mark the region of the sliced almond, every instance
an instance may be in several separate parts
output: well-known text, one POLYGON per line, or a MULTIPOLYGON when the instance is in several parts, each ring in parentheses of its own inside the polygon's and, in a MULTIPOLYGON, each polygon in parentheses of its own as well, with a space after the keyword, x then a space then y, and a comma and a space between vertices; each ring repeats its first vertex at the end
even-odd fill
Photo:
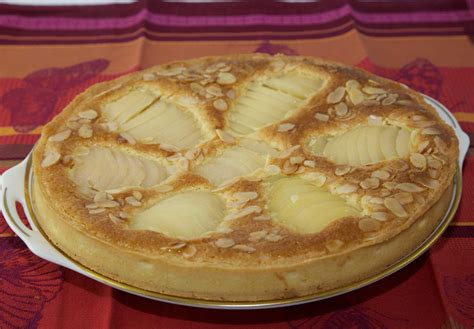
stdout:
POLYGON ((414 201, 413 195, 411 193, 405 192, 400 192, 393 195, 402 205, 408 204, 414 201))
POLYGON ((118 217, 111 213, 109 213, 108 216, 112 222, 116 223, 117 224, 122 223, 122 220, 118 217))
POLYGON ((322 122, 327 122, 329 119, 329 115, 322 113, 317 112, 316 114, 315 112, 314 118, 322 122))
POLYGON ((213 85, 208 86, 206 89, 207 94, 214 97, 222 97, 223 95, 221 87, 218 85, 213 84, 213 85))
POLYGON ((344 87, 339 87, 335 89, 335 90, 328 94, 327 98, 326 99, 327 103, 332 104, 334 104, 340 102, 344 96, 346 91, 344 87))
POLYGON ((376 171, 372 172, 371 177, 380 179, 381 180, 386 180, 390 178, 390 173, 388 171, 384 170, 374 170, 376 171))
POLYGON ((386 197, 384 201, 384 205, 393 213, 398 217, 402 218, 408 216, 408 214, 404 208, 398 200, 394 197, 386 197))
POLYGON ((316 166, 316 165, 315 161, 311 160, 304 160, 303 163, 304 166, 311 168, 315 168, 316 166))
POLYGON ((349 110, 348 109, 347 105, 343 102, 340 102, 334 106, 336 116, 341 117, 343 117, 347 115, 349 110))
POLYGON ((380 221, 378 221, 372 218, 366 217, 359 220, 358 225, 359 229, 364 232, 369 232, 379 230, 381 227, 380 221))
POLYGON ((368 120, 368 124, 371 125, 381 125, 383 124, 383 120, 382 117, 374 115, 369 115, 368 120))
MULTIPOLYGON (((335 252, 339 250, 344 244, 344 242, 340 240, 336 239, 337 240, 332 240, 327 242, 325 246, 331 252, 335 252)), ((353 79, 352 81, 354 81, 353 79)))
POLYGON ((235 245, 235 241, 233 239, 229 238, 220 238, 214 242, 214 244, 216 247, 226 249, 224 248, 229 248, 235 245))
POLYGON ((425 189, 415 184, 411 183, 399 183, 401 184, 397 184, 395 188, 402 191, 407 192, 414 193, 418 193, 424 191, 425 189))
POLYGON ((98 113, 94 110, 90 109, 90 110, 83 111, 78 113, 78 116, 83 119, 87 119, 92 120, 98 117, 98 113))
POLYGON ((297 171, 298 167, 299 166, 291 164, 290 160, 286 160, 283 165, 282 172, 285 174, 291 174, 297 171))
POLYGON ((221 99, 218 99, 213 102, 213 104, 214 108, 220 111, 226 111, 228 108, 228 106, 225 100, 221 99))
POLYGON ((350 183, 346 184, 345 184, 337 186, 335 190, 337 194, 347 194, 356 192, 358 190, 358 186, 353 184, 348 184, 350 183))
POLYGON ((253 191, 249 191, 251 192, 237 192, 232 195, 233 198, 238 200, 241 201, 247 201, 256 199, 258 197, 258 193, 253 191))
POLYGON ((295 124, 291 123, 284 123, 279 125, 277 131, 280 132, 287 132, 295 128, 295 124))
POLYGON ((441 172, 439 170, 433 169, 429 169, 428 172, 429 176, 434 179, 438 179, 440 176, 441 172))
POLYGON ((389 215, 385 212, 373 212, 371 215, 372 218, 378 221, 387 221, 389 219, 389 215))
POLYGON ((171 152, 174 153, 179 151, 179 149, 173 145, 165 143, 160 143, 159 146, 160 149, 167 152, 171 152))
POLYGON ((284 238, 280 235, 275 233, 270 233, 268 234, 263 238, 268 241, 275 242, 282 240, 284 238))
POLYGON ((425 156, 419 153, 414 153, 410 154, 410 162, 411 162, 413 166, 423 169, 426 168, 427 162, 425 156))
POLYGON ((182 250, 181 252, 182 256, 186 258, 190 258, 194 256, 197 252, 197 248, 193 245, 189 244, 187 244, 182 250))
POLYGON ((132 193, 133 197, 136 197, 134 198, 140 201, 143 197, 142 193, 138 191, 133 191, 132 193))
POLYGON ((435 136, 434 139, 435 144, 437 148, 441 153, 442 154, 447 154, 448 152, 448 147, 446 143, 438 136, 435 136))
POLYGON ((372 86, 367 86, 363 88, 362 87, 362 91, 369 95, 376 94, 383 94, 387 93, 387 91, 381 88, 371 87, 372 86))
POLYGON ((95 209, 89 209, 89 214, 99 214, 104 212, 107 210, 104 208, 97 208, 95 209))
POLYGON ((52 150, 48 150, 50 151, 46 151, 43 159, 41 163, 41 167, 46 168, 51 166, 55 164, 60 160, 61 156, 59 152, 52 150))
POLYGON ((429 178, 425 177, 419 177, 421 178, 417 178, 417 182, 422 185, 430 189, 436 189, 438 188, 440 184, 438 180, 436 179, 429 178))
POLYGON ((394 168, 397 171, 406 171, 409 167, 409 166, 404 160, 398 159, 396 159, 391 161, 390 166, 394 168))
POLYGON ((220 72, 218 75, 217 81, 215 81, 219 84, 223 85, 227 85, 232 84, 236 82, 236 78, 232 73, 226 72, 220 72))
POLYGON ((440 135, 441 133, 442 132, 438 129, 433 127, 430 127, 422 129, 421 133, 424 135, 440 135))
POLYGON ((325 182, 326 182, 327 178, 324 174, 320 173, 316 173, 314 172, 312 173, 308 173, 304 174, 304 178, 309 180, 313 183, 318 187, 320 187, 324 186, 325 182))
POLYGON ((418 146, 418 152, 421 153, 428 147, 429 143, 429 141, 423 141, 425 142, 421 142, 418 146))
POLYGON ((290 164, 294 165, 299 164, 301 164, 304 160, 304 158, 300 156, 294 156, 289 158, 290 162, 290 164))
POLYGON ((134 197, 133 196, 129 196, 125 198, 125 202, 130 205, 133 206, 137 207, 142 205, 142 203, 134 197))
POLYGON ((269 174, 275 175, 280 173, 281 171, 280 167, 279 167, 275 165, 268 165, 265 167, 265 171, 269 174))
POLYGON ((91 138, 93 134, 93 132, 92 127, 88 124, 82 124, 78 131, 78 135, 82 138, 86 138, 84 139, 91 138))
POLYGON ((296 145, 280 152, 276 157, 276 158, 280 159, 284 159, 289 157, 295 151, 301 147, 300 145, 296 145))
POLYGON ((441 169, 443 165, 443 162, 433 157, 429 157, 427 161, 428 165, 429 168, 436 169, 441 169))
POLYGON ((345 82, 347 83, 345 85, 348 90, 351 89, 358 88, 360 87, 360 83, 357 81, 352 79, 345 82))
POLYGON ((377 178, 372 177, 370 178, 366 178, 365 180, 361 181, 359 185, 364 189, 375 189, 379 187, 380 185, 380 180, 377 178))
POLYGON ((431 121, 432 120, 428 121, 418 121, 414 122, 413 126, 419 128, 426 128, 431 127, 437 124, 436 121, 431 121))
POLYGON ((258 241, 264 238, 268 233, 268 231, 266 230, 261 230, 259 231, 255 231, 250 233, 249 236, 248 240, 254 242, 258 241))
POLYGON ((48 140, 48 141, 55 142, 60 142, 65 140, 70 137, 72 132, 71 129, 66 129, 56 134, 49 137, 48 140))
POLYGON ((241 244, 240 244, 232 246, 232 249, 240 250, 241 251, 250 253, 255 251, 257 250, 253 247, 241 244))
POLYGON ((182 73, 186 70, 184 67, 171 67, 173 68, 169 68, 163 69, 155 73, 161 76, 166 76, 170 77, 178 75, 182 73))
POLYGON ((241 218, 249 215, 253 213, 261 213, 262 210, 261 207, 260 207, 256 205, 250 205, 252 206, 248 206, 237 212, 234 212, 224 217, 224 220, 229 221, 241 218))
POLYGON ((151 72, 147 72, 149 73, 144 73, 142 77, 143 80, 146 81, 151 81, 156 79, 157 78, 155 74, 151 72))
POLYGON ((339 165, 341 166, 337 166, 335 170, 335 175, 338 176, 342 176, 348 173, 349 173, 352 168, 351 166, 347 165, 339 165))
POLYGON ((260 215, 252 218, 254 219, 252 220, 261 221, 267 221, 272 219, 273 218, 269 215, 265 214, 264 215, 260 215))
POLYGON ((351 102, 355 105, 357 105, 361 104, 364 100, 364 96, 362 92, 358 89, 354 88, 349 90, 348 91, 349 97, 351 102))
POLYGON ((216 129, 216 133, 220 140, 224 142, 225 143, 235 143, 236 140, 234 136, 228 132, 225 131, 220 129, 216 129))

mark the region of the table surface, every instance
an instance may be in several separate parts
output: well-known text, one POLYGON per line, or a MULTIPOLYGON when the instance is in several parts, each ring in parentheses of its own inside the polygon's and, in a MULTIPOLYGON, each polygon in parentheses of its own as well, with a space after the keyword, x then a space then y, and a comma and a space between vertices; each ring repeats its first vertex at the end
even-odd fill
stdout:
MULTIPOLYGON (((43 126, 79 93, 93 83, 111 79, 132 71, 168 61, 206 55, 258 52, 318 56, 356 66, 401 82, 440 101, 451 111, 472 140, 474 136, 474 4, 472 0, 440 1, 411 0, 402 6, 391 0, 382 3, 344 0, 292 3, 266 1, 219 3, 179 3, 141 0, 130 4, 72 7, 34 7, 0 4, 0 167, 2 172, 19 162, 30 150, 43 126)), ((34 256, 0 219, 0 328, 103 328, 347 328, 472 328, 474 321, 474 222, 473 210, 474 154, 472 146, 464 163, 462 200, 455 219, 438 243, 427 253, 399 272, 371 286, 329 300, 281 309, 250 311, 225 311, 196 309, 147 300, 118 291, 34 256)))

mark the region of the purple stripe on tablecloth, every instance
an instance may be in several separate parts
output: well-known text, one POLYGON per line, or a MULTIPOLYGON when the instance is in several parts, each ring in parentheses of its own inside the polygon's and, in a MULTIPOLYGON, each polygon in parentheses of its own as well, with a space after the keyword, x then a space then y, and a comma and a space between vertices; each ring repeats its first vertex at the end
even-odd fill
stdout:
POLYGON ((3 160, 11 160, 24 159, 30 152, 33 147, 33 144, 3 144, 5 145, 0 145, 0 159, 3 160))
POLYGON ((448 238, 474 238, 474 227, 472 226, 450 226, 443 235, 443 237, 448 238))
POLYGON ((16 15, 0 15, 0 26, 3 26, 13 28, 19 28, 27 30, 83 30, 106 29, 126 28, 145 21, 148 12, 147 10, 143 10, 138 13, 131 16, 120 18, 82 18, 60 17, 28 17, 16 15))
POLYGON ((82 18, 60 17, 29 17, 17 15, 8 15, 0 16, 0 25, 6 27, 29 30, 84 30, 125 28, 145 21, 155 25, 177 27, 200 27, 210 26, 243 27, 259 25, 290 26, 301 26, 315 24, 326 24, 340 19, 348 15, 363 23, 382 23, 386 25, 391 23, 414 22, 420 23, 427 22, 457 22, 474 20, 474 11, 428 12, 396 13, 366 13, 353 11, 348 4, 336 9, 317 13, 294 15, 268 15, 264 14, 215 16, 187 16, 152 13, 145 9, 131 16, 120 18, 82 18))

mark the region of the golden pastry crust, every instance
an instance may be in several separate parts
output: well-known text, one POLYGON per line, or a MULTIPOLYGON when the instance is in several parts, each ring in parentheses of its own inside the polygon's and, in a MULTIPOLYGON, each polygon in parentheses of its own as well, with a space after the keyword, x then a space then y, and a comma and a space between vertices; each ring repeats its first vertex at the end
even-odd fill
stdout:
POLYGON ((173 295, 222 300, 265 300, 303 295, 330 289, 371 275, 401 257, 424 239, 432 230, 449 202, 447 198, 456 168, 458 145, 453 131, 417 93, 395 82, 375 76, 362 70, 315 58, 253 55, 209 57, 158 66, 91 87, 77 97, 45 128, 33 154, 34 198, 39 222, 53 242, 73 258, 104 275, 149 290, 173 295), (183 219, 190 231, 175 224, 156 224, 153 218, 166 211, 172 213, 181 200, 203 200, 192 212, 209 213, 209 218, 192 219, 192 213, 183 219), (340 208, 333 217, 317 213, 309 221, 303 210, 313 206, 325 213, 340 208), (101 180, 108 169, 129 184, 101 180), (368 144, 371 136, 378 136, 375 150, 358 147, 368 144), (360 263, 373 252, 381 254, 368 264, 360 263), (239 160, 249 158, 233 169, 221 170, 239 160), (309 203, 302 190, 318 197, 309 203), (98 175, 86 162, 96 161, 98 175), (291 196, 284 191, 301 185, 291 196), (104 159, 112 159, 110 166, 100 166, 104 159))

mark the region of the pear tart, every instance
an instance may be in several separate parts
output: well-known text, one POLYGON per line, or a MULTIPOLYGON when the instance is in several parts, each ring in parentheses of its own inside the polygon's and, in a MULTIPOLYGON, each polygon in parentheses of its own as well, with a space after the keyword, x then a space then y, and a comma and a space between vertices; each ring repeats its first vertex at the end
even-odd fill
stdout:
POLYGON ((78 262, 112 279, 155 292, 193 298, 232 301, 260 301, 307 295, 335 288, 373 276, 411 251, 433 231, 448 206, 458 154, 457 140, 453 132, 419 94, 395 82, 378 77, 361 70, 311 57, 291 57, 253 54, 219 57, 210 57, 162 65, 93 86, 77 97, 45 128, 33 154, 33 199, 39 223, 52 242, 78 262))

